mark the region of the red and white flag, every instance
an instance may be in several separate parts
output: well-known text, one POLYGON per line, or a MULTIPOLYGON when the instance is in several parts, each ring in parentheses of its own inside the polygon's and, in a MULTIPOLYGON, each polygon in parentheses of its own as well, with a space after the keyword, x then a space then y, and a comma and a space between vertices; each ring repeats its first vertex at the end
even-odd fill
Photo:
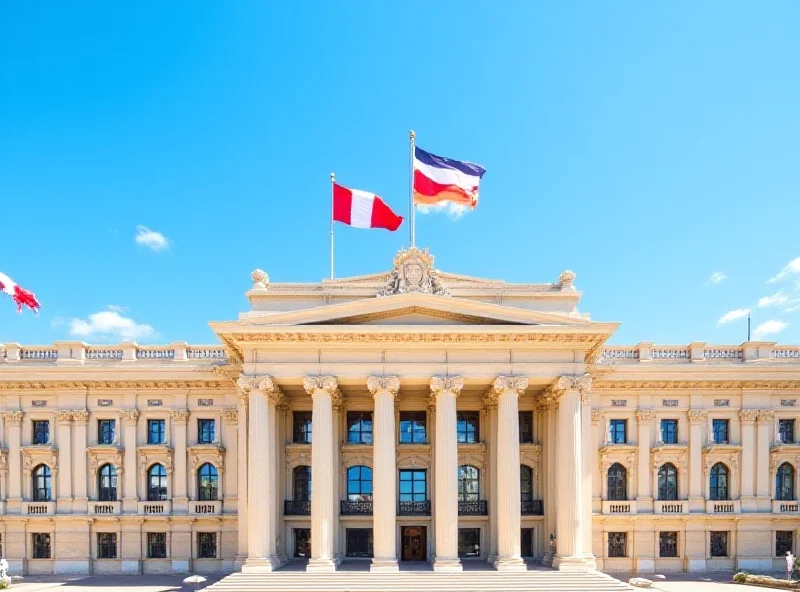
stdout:
POLYGON ((0 292, 3 292, 11 297, 17 305, 17 309, 18 315, 21 311, 23 306, 27 306, 38 315, 40 305, 33 292, 24 289, 11 280, 8 276, 0 272, 0 292))
POLYGON ((349 189, 335 183, 333 183, 333 220, 358 228, 382 228, 391 231, 396 231, 403 221, 403 217, 397 215, 376 195, 365 191, 349 189))

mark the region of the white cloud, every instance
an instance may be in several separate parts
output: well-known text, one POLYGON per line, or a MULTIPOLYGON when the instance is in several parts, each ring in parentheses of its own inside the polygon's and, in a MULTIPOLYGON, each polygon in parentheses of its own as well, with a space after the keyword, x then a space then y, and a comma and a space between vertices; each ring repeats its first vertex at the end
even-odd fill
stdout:
POLYGON ((788 263, 780 272, 773 277, 768 280, 768 283, 774 283, 783 279, 790 275, 800 273, 800 257, 798 257, 788 263))
POLYGON ((769 320, 757 326, 753 332, 753 338, 757 340, 769 335, 778 334, 789 326, 789 324, 785 322, 777 320, 769 320))
POLYGON ((424 215, 439 212, 443 212, 447 214, 447 216, 454 220, 457 220, 470 211, 470 207, 446 201, 431 205, 416 205, 417 212, 418 212, 424 215))
POLYGON ((758 306, 762 308, 768 307, 779 306, 785 304, 789 301, 789 295, 783 292, 784 291, 779 291, 771 296, 767 296, 760 298, 758 302, 758 306))
POLYGON ((738 319, 749 316, 750 309, 736 309, 726 313, 719 319, 717 324, 720 325, 726 324, 738 319))
POLYGON ((727 278, 726 274, 723 272, 713 272, 705 284, 707 286, 719 283, 723 281, 727 278))
POLYGON ((140 245, 144 246, 156 252, 168 249, 171 241, 161 233, 151 230, 145 226, 139 225, 137 228, 137 233, 135 237, 135 242, 140 245))
POLYGON ((118 311, 119 307, 109 307, 109 310, 102 311, 90 314, 87 320, 73 318, 70 323, 70 334, 75 337, 86 338, 96 337, 105 340, 134 341, 138 339, 143 339, 155 337, 156 333, 152 326, 145 324, 137 324, 133 319, 122 316, 118 311))

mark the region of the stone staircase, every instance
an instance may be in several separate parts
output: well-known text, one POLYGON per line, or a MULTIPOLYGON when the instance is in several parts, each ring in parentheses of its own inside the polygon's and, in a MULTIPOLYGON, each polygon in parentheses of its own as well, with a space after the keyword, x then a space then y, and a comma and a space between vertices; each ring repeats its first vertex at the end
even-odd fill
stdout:
POLYGON ((632 587, 600 572, 582 574, 562 572, 546 569, 537 569, 519 573, 502 573, 491 570, 467 571, 456 573, 434 573, 430 571, 403 571, 395 573, 371 573, 367 571, 339 571, 327 574, 311 573, 291 569, 265 574, 234 573, 206 589, 213 592, 284 591, 301 592, 471 592, 495 591, 510 592, 520 591, 533 592, 583 592, 632 591, 632 587))

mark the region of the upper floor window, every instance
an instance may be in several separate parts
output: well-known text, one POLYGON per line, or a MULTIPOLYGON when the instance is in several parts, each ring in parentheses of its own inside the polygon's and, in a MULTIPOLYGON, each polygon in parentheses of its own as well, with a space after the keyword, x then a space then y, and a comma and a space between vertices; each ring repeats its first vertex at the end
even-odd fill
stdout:
POLYGON ((49 443, 50 423, 48 420, 33 420, 33 444, 37 445, 49 443))
POLYGON ((426 424, 426 411, 400 411, 400 422, 399 439, 400 443, 427 443, 426 424))
POLYGON ((400 470, 399 475, 399 501, 405 502, 427 501, 426 482, 426 470, 400 470))
POLYGON ((212 444, 215 440, 215 420, 211 419, 198 419, 198 442, 201 444, 212 444))
POLYGON ((713 442, 717 444, 727 444, 729 441, 729 421, 726 419, 713 419, 712 422, 713 442))
POLYGON ((533 443, 533 413, 529 411, 521 411, 518 413, 519 421, 518 419, 519 427, 519 443, 533 443))
POLYGON ((218 472, 215 466, 209 463, 205 463, 198 471, 198 500, 203 501, 214 501, 218 500, 219 482, 218 472))
POLYGON ((610 419, 609 432, 610 443, 615 444, 623 444, 627 443, 627 420, 621 419, 610 419))
POLYGON ((794 419, 779 419, 778 427, 779 435, 779 442, 789 444, 794 443, 795 439, 794 433, 795 421, 794 419))
POLYGON ((614 463, 609 469, 607 474, 608 482, 608 494, 607 499, 611 501, 623 501, 628 499, 627 488, 627 471, 624 466, 618 463, 614 463))
POLYGON ((662 501, 674 501, 678 499, 678 479, 676 467, 670 463, 666 463, 659 468, 658 475, 658 499, 662 501))
POLYGON ((372 501, 372 468, 365 466, 355 466, 347 469, 347 500, 353 502, 367 502, 372 501))
POLYGON ((469 501, 478 501, 480 496, 479 472, 476 467, 468 465, 463 465, 458 467, 458 501, 466 502, 469 501))
POLYGON ((160 464, 155 464, 148 470, 147 497, 147 501, 163 501, 167 500, 167 473, 165 467, 160 464))
POLYGON ((148 435, 147 444, 165 444, 165 420, 161 419, 151 419, 147 421, 148 431, 148 435))
POLYGON ((533 482, 532 469, 526 465, 520 465, 520 486, 521 502, 529 502, 533 501, 533 482))
POLYGON ((107 464, 102 466, 98 474, 98 499, 101 501, 117 501, 117 471, 114 465, 107 464))
POLYGON ((371 412, 347 412, 348 443, 353 444, 372 444, 372 439, 373 425, 371 412))
POLYGON ((51 469, 46 465, 42 464, 34 469, 32 476, 33 501, 44 502, 52 500, 52 490, 51 469))
POLYGON ((98 443, 100 444, 109 445, 114 443, 115 435, 115 420, 111 419, 102 419, 98 421, 98 443))
POLYGON ((661 439, 664 444, 678 444, 678 420, 674 419, 661 419, 661 439))
POLYGON ((785 461, 778 469, 776 477, 776 499, 782 501, 791 501, 795 500, 794 482, 795 480, 795 471, 792 465, 785 461))
POLYGON ((479 413, 471 411, 462 411, 457 413, 457 439, 458 443, 475 443, 479 442, 479 413))
POLYGON ((294 468, 293 473, 293 487, 294 501, 303 502, 310 502, 311 498, 312 484, 312 475, 310 466, 299 466, 294 468))
POLYGON ((710 499, 716 501, 729 499, 729 470, 723 463, 717 463, 712 467, 710 475, 710 499))
POLYGON ((312 412, 306 411, 301 412, 293 412, 293 443, 310 444, 312 441, 312 412))

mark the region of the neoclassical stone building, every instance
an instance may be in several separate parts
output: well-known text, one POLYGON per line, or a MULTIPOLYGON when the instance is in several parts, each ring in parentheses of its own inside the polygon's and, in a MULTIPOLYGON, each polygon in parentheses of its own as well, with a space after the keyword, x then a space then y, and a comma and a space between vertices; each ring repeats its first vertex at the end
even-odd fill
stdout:
POLYGON ((269 572, 294 558, 308 559, 308 571, 332 571, 345 559, 371 561, 371 569, 393 571, 404 561, 428 561, 436 571, 460 570, 465 561, 485 561, 500 570, 521 570, 530 559, 565 570, 650 571, 780 568, 785 550, 798 551, 798 399, 800 395, 800 349, 763 341, 716 347, 699 342, 683 346, 605 346, 618 324, 595 321, 577 309, 581 295, 567 271, 553 284, 511 284, 435 271, 429 253, 415 249, 399 253, 390 272, 311 284, 274 284, 258 270, 246 295, 251 307, 236 320, 210 323, 220 340, 217 346, 58 343, 48 346, 1 345, 0 354, 0 546, 14 573, 129 573, 221 571, 269 572))

